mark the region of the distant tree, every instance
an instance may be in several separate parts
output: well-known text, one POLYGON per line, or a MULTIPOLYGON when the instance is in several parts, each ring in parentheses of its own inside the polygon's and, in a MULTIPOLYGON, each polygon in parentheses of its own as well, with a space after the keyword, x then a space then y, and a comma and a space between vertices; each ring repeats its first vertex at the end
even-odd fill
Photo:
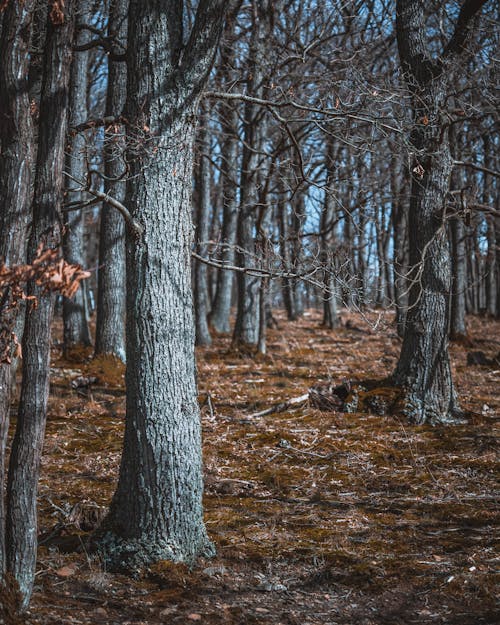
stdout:
POLYGON ((104 526, 101 544, 113 567, 133 567, 161 559, 191 561, 199 555, 213 553, 203 521, 202 494, 201 430, 195 375, 194 336, 190 267, 192 237, 191 198, 194 142, 198 103, 212 66, 224 20, 227 2, 223 0, 200 0, 191 30, 185 34, 186 15, 184 3, 158 0, 132 0, 129 11, 127 120, 129 176, 126 199, 133 221, 127 231, 127 398, 125 438, 118 485, 104 526))
MULTIPOLYGON (((101 214, 99 249, 98 290, 96 328, 95 354, 111 354, 125 361, 125 223, 122 215, 108 203, 103 203, 101 214)), ((117 53, 108 57, 108 81, 105 114, 107 118, 119 118, 124 109, 127 91, 127 71, 125 60, 121 58, 126 46, 128 0, 112 0, 110 8, 108 35, 113 38, 116 44, 112 50, 117 53)), ((104 149, 105 192, 120 202, 124 202, 126 189, 125 128, 121 123, 110 123, 106 131, 104 149)))
POLYGON ((411 288, 401 355, 394 376, 395 382, 406 389, 409 416, 417 423, 429 422, 434 423, 452 421, 461 413, 453 383, 448 350, 448 312, 451 281, 450 251, 445 220, 447 199, 453 162, 450 149, 449 128, 446 122, 447 102, 452 78, 459 69, 457 64, 467 53, 466 46, 474 31, 475 17, 487 0, 466 0, 461 4, 454 31, 440 54, 433 54, 426 32, 425 4, 417 0, 397 0, 396 31, 402 71, 411 95, 413 125, 410 139, 414 153, 413 157, 409 221, 410 243, 409 255, 411 288))
MULTIPOLYGON (((88 117, 87 99, 88 101, 89 51, 85 49, 90 40, 90 33, 88 29, 81 27, 90 23, 92 4, 90 0, 79 0, 75 13, 75 24, 74 45, 83 49, 74 52, 71 69, 69 108, 69 124, 74 127, 86 122, 88 117)), ((73 299, 65 298, 63 302, 63 338, 65 351, 92 344, 88 322, 88 308, 86 300, 85 289, 79 289, 73 299)), ((67 202, 77 204, 83 200, 83 193, 80 189, 80 184, 74 182, 74 178, 79 181, 85 181, 88 172, 86 138, 84 133, 69 132, 66 168, 73 178, 66 178, 67 202)), ((71 210, 66 213, 65 225, 63 233, 63 251, 65 260, 70 263, 84 266, 84 220, 82 210, 71 210)))

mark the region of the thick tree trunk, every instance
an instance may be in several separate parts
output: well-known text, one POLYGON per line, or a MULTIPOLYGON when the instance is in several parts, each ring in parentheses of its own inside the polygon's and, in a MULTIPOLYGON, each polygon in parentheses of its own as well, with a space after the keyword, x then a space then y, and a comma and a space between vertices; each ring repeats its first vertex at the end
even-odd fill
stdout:
MULTIPOLYGON (((7 493, 7 524, 6 528, 7 568, 17 580, 23 597, 23 604, 27 605, 32 591, 35 573, 37 545, 37 497, 38 479, 45 426, 49 385, 50 331, 55 295, 44 293, 40 286, 30 282, 27 293, 37 297, 37 308, 28 307, 23 340, 23 378, 17 423, 10 459, 7 493)), ((60 246, 60 220, 63 195, 63 171, 68 102, 68 89, 73 25, 71 0, 66 0, 63 21, 54 23, 49 19, 44 60, 44 73, 40 111, 39 142, 34 191, 32 228, 28 248, 28 262, 32 261, 39 247, 56 248, 60 246)))
MULTIPOLYGON (((125 308, 126 304, 125 285, 125 223, 121 214, 108 204, 104 202, 101 213, 99 252, 98 289, 96 327, 95 354, 110 354, 125 362, 125 308)), ((105 186, 106 193, 121 202, 125 202, 126 181, 125 183, 126 168, 124 153, 126 148, 124 134, 126 129, 120 124, 116 124, 106 131, 105 139, 104 162, 106 179, 105 186)), ((118 117, 122 113, 125 105, 127 82, 127 71, 126 64, 108 57, 109 69, 105 116, 118 117)), ((115 0, 112 4, 108 29, 109 33, 113 34, 123 51, 126 45, 128 0, 115 0)))
MULTIPOLYGON (((31 197, 31 178, 34 155, 33 135, 34 131, 31 117, 28 90, 28 72, 30 43, 34 1, 28 0, 24 3, 10 2, 3 15, 3 25, 0 43, 0 145, 0 187, 2 195, 2 204, 0 208, 0 261, 9 266, 24 263, 26 233, 31 197)), ((5 477, 5 455, 11 402, 12 368, 9 363, 0 363, 0 584, 6 567, 5 538, 5 514, 3 493, 5 477)), ((0 318, 0 330, 7 338, 15 328, 16 312, 8 309, 11 303, 9 295, 1 293, 0 318)))
MULTIPOLYGON (((447 83, 450 72, 447 62, 462 51, 467 34, 469 15, 461 10, 456 29, 441 58, 431 58, 425 38, 425 24, 424 5, 417 0, 398 0, 396 26, 400 61, 412 96, 413 108, 413 126, 411 140, 415 149, 415 155, 413 163, 409 221, 410 239, 410 261, 412 285, 410 293, 408 313, 400 358, 394 374, 394 382, 407 390, 407 415, 417 423, 429 422, 433 423, 453 421, 459 412, 459 408, 452 378, 448 347, 448 313, 451 272, 450 254, 445 221, 446 200, 452 167, 448 130, 442 113, 446 110, 447 83)), ((475 10, 481 6, 480 1, 475 10)))
MULTIPOLYGON (((65 352, 79 346, 88 346, 92 343, 88 323, 88 308, 85 288, 80 288, 72 299, 64 298, 63 305, 63 322, 64 326, 63 339, 65 352)), ((89 51, 79 51, 74 54, 71 71, 69 107, 70 111, 70 126, 76 126, 83 123, 87 120, 88 65, 89 51)), ((68 211, 63 236, 63 251, 65 260, 70 264, 85 266, 83 248, 84 221, 82 210, 68 211)), ((84 132, 70 135, 67 160, 67 169, 71 176, 80 181, 85 181, 87 170, 86 139, 84 132)), ((91 0, 80 0, 75 8, 75 21, 78 25, 91 23, 91 0)), ((84 193, 79 190, 71 190, 78 187, 77 183, 68 179, 67 188, 67 199, 69 203, 80 202, 84 199, 84 193)), ((90 32, 86 29, 78 29, 74 42, 79 46, 85 45, 90 39, 90 32)))
POLYGON ((127 205, 142 231, 127 229, 127 408, 124 447, 118 484, 100 541, 111 567, 131 569, 164 558, 180 561, 193 561, 198 555, 213 553, 203 522, 202 495, 201 429, 195 377, 194 334, 190 264, 192 236, 191 197, 194 135, 198 99, 210 71, 221 29, 226 3, 221 0, 201 0, 187 47, 183 43, 183 8, 156 0, 132 0, 129 12, 128 121, 130 177, 127 186, 127 205))
MULTIPOLYGON (((198 139, 199 153, 199 161, 197 175, 197 183, 196 232, 196 248, 199 255, 205 258, 208 252, 208 243, 210 224, 211 194, 211 176, 209 155, 210 147, 210 137, 208 125, 208 115, 201 115, 201 120, 198 139)), ((196 345, 211 345, 211 337, 208 325, 209 302, 207 265, 197 259, 194 264, 194 299, 196 338, 196 345)))

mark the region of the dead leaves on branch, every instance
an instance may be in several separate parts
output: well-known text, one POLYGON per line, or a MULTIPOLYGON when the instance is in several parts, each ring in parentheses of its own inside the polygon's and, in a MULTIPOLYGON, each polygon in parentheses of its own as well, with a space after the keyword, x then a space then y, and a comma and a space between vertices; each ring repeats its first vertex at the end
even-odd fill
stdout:
POLYGON ((62 25, 65 19, 64 10, 65 4, 65 0, 53 0, 51 9, 50 13, 50 17, 52 24, 57 25, 62 25))
POLYGON ((19 265, 9 267, 3 262, 0 266, 0 311, 1 315, 0 338, 0 363, 10 363, 13 344, 15 348, 15 356, 21 356, 19 342, 13 330, 16 314, 22 301, 30 302, 32 306, 37 307, 37 298, 33 295, 28 295, 25 291, 26 284, 33 281, 44 292, 56 292, 68 298, 72 298, 76 294, 82 280, 91 276, 88 271, 83 270, 81 266, 68 263, 61 257, 58 249, 45 249, 41 243, 37 250, 35 258, 31 264, 19 265))

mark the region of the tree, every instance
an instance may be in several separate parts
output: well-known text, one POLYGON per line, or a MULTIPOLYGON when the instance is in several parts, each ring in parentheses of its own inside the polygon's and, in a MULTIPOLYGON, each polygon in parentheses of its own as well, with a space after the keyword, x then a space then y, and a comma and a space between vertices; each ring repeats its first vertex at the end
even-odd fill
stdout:
MULTIPOLYGON (((8 266, 17 265, 24 261, 26 231, 31 200, 31 175, 34 158, 34 132, 29 100, 28 79, 33 12, 35 2, 27 0, 22 6, 17 2, 10 2, 3 15, 3 25, 0 43, 0 57, 4 60, 0 65, 0 186, 2 192, 2 201, 0 205, 0 262, 8 266)), ((2 492, 0 499, 0 581, 6 569, 5 534, 5 514, 3 493, 6 443, 8 434, 11 399, 11 366, 9 362, 0 362, 0 488, 2 492)), ((11 294, 7 291, 0 301, 1 333, 11 334, 14 330, 15 312, 11 307, 11 294)))
POLYGON ((446 116, 450 77, 458 70, 456 62, 466 54, 465 46, 473 32, 474 18, 486 0, 465 0, 461 6, 453 34, 439 56, 433 56, 426 34, 425 4, 417 0, 397 0, 396 30, 401 67, 411 96, 413 125, 410 139, 414 150, 409 217, 410 245, 409 255, 411 288, 401 355, 394 375, 394 382, 406 389, 409 416, 417 423, 454 421, 460 411, 453 383, 448 350, 448 300, 451 276, 449 246, 445 221, 446 202, 453 162, 450 150, 449 133, 446 116))
MULTIPOLYGON (((125 223, 121 214, 107 203, 104 202, 101 213, 99 252, 98 293, 96 327, 95 354, 110 354, 125 361, 125 223)), ((125 201, 126 184, 125 180, 126 164, 124 159, 125 145, 123 124, 111 124, 106 133, 104 151, 105 189, 108 194, 121 202, 125 201)), ((105 116, 117 119, 122 114, 126 99, 127 71, 124 60, 110 55, 108 61, 108 80, 105 116)), ((113 0, 110 9, 108 33, 110 37, 114 37, 117 43, 117 53, 124 51, 126 45, 128 0, 113 0)))
MULTIPOLYGON (((75 46, 83 48, 74 54, 71 69, 69 105, 70 125, 74 127, 85 122, 88 116, 87 108, 89 52, 86 47, 90 39, 89 31, 81 26, 90 23, 91 11, 91 0, 80 0, 74 16, 78 26, 75 30, 75 46)), ((63 302, 64 346, 65 351, 91 344, 85 289, 79 289, 73 299, 65 298, 63 302)), ((79 181, 87 179, 87 151, 85 134, 70 132, 66 168, 74 179, 67 179, 67 193, 69 202, 79 204, 82 200, 82 191, 75 187, 74 177, 79 181)), ((83 251, 84 219, 80 209, 67 212, 65 227, 63 233, 63 249, 65 261, 84 266, 83 251)))
POLYGON ((223 24, 226 4, 225 0, 200 0, 191 31, 184 37, 185 3, 156 0, 132 0, 129 11, 127 120, 128 124, 128 156, 130 171, 126 199, 133 221, 127 231, 127 404, 125 437, 119 480, 100 541, 112 566, 136 567, 162 558, 191 562, 197 555, 213 553, 203 522, 202 495, 201 430, 195 378, 194 336, 190 267, 192 235, 191 200, 193 149, 198 101, 211 69, 223 24))
MULTIPOLYGON (((47 291, 34 279, 28 286, 28 294, 36 298, 38 306, 27 309, 23 343, 23 377, 17 422, 10 458, 7 488, 7 520, 6 524, 7 568, 19 585, 24 605, 28 603, 34 583, 37 546, 37 488, 45 426, 49 384, 50 332, 54 308, 55 294, 47 291)), ((35 259, 40 249, 58 249, 61 243, 61 208, 63 197, 63 167, 68 108, 68 98, 73 22, 73 0, 66 0, 65 5, 54 3, 49 14, 45 47, 37 158, 35 172, 32 225, 28 245, 28 263, 35 259)))

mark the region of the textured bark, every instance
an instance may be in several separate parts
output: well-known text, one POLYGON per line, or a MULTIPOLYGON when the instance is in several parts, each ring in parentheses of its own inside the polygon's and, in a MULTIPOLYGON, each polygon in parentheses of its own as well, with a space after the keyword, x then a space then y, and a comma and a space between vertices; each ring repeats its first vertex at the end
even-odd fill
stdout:
MULTIPOLYGON (((49 385, 50 333, 54 302, 53 294, 44 294, 38 285, 29 283, 28 293, 37 297, 38 306, 27 311, 23 341, 23 378, 17 424, 11 452, 7 490, 7 523, 6 527, 7 567, 19 584, 24 604, 27 605, 32 591, 35 573, 37 542, 37 508, 36 504, 40 461, 44 436, 49 385)), ((40 111, 39 143, 35 177, 32 226, 28 247, 28 262, 33 259, 39 245, 53 249, 60 245, 60 222, 63 187, 64 146, 67 122, 68 90, 73 22, 71 15, 73 2, 66 0, 63 24, 48 23, 44 62, 44 73, 40 111)))
MULTIPOLYGON (((34 2, 28 0, 23 3, 13 2, 8 5, 3 16, 2 37, 0 41, 0 88, 0 186, 2 197, 0 208, 0 261, 9 266, 23 263, 27 225, 31 198, 31 177, 34 156, 33 131, 28 92, 28 74, 30 42, 34 2)), ((5 476, 5 454, 8 432, 12 382, 12 369, 10 364, 0 362, 0 582, 6 567, 5 538, 5 515, 3 491, 5 476)), ((9 310, 10 298, 2 298, 0 308, 1 329, 11 332, 15 329, 16 314, 9 310)))
MULTIPOLYGON (((88 323, 88 308, 85 288, 80 288, 72 299, 64 298, 63 305, 63 338, 65 351, 80 345, 88 346, 92 343, 88 323)), ((74 54, 71 69, 70 92, 69 100, 70 124, 73 127, 83 123, 87 120, 88 65, 89 51, 79 51, 74 54)), ((85 266, 83 248, 84 222, 82 210, 68 211, 63 236, 63 251, 65 260, 72 264, 85 266)), ((70 174, 78 180, 85 181, 87 172, 86 139, 84 133, 76 133, 70 137, 66 167, 70 174)), ((80 0, 75 9, 75 20, 77 24, 86 24, 91 22, 91 0, 80 0)), ((84 192, 74 189, 79 186, 73 181, 68 179, 67 186, 67 200, 71 203, 84 201, 84 192)), ((86 29, 79 29, 75 37, 75 45, 84 46, 90 39, 90 32, 86 29)))
MULTIPOLYGON (((198 139, 199 153, 199 161, 197 175, 196 240, 197 254, 205 258, 208 252, 208 242, 210 228, 211 196, 211 176, 209 155, 210 147, 210 139, 207 115, 202 115, 201 120, 198 139)), ((211 338, 208 324, 209 302, 207 265, 196 259, 194 266, 194 293, 196 345, 211 345, 211 338)))
POLYGON ((226 3, 221 0, 201 0, 187 46, 183 45, 183 6, 156 0, 132 0, 129 13, 127 117, 128 121, 130 177, 127 186, 127 206, 144 229, 141 236, 127 229, 127 402, 125 439, 118 484, 100 542, 111 567, 131 569, 164 558, 192 562, 198 555, 213 553, 203 522, 202 497, 201 429, 195 377, 194 330, 190 268, 192 233, 191 210, 191 189, 196 112, 200 92, 207 80, 220 34, 226 3))
MULTIPOLYGON (((448 129, 443 114, 446 110, 448 82, 452 63, 461 52, 470 31, 469 1, 465 2, 460 13, 455 31, 441 57, 432 58, 425 37, 425 24, 424 5, 418 0, 397 0, 396 27, 400 61, 412 98, 413 125, 411 139, 416 154, 413 161, 409 220, 410 242, 410 261, 412 284, 409 300, 409 307, 400 358, 394 374, 394 382, 406 388, 408 416, 417 423, 429 422, 433 423, 453 421, 460 411, 452 379, 448 348, 448 306, 451 283, 450 252, 444 220, 447 195, 452 167, 448 129)), ((479 1, 474 4, 476 12, 484 2, 479 1)))
MULTIPOLYGON (((125 362, 125 318, 126 314, 125 271, 125 223, 121 214, 108 204, 104 202, 101 213, 99 252, 98 294, 97 303, 95 354, 111 354, 125 362)), ((125 179, 126 165, 124 160, 125 144, 125 129, 122 125, 116 124, 106 131, 105 141, 104 162, 106 180, 105 185, 106 193, 121 202, 125 201, 126 184, 125 179)), ((125 105, 127 82, 127 65, 121 61, 115 61, 109 57, 108 82, 105 116, 118 117, 123 111, 125 105)), ((129 0, 116 0, 111 4, 108 30, 125 49, 127 32, 127 15, 129 0)))

